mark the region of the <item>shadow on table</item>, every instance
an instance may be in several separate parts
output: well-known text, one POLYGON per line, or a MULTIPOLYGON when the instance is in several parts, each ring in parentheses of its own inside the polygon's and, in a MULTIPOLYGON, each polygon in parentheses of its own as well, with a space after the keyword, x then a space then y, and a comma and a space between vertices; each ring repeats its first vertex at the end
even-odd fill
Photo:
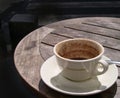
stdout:
POLYGON ((0 98, 45 98, 42 95, 38 96, 40 95, 36 94, 37 93, 33 91, 36 91, 32 89, 34 88, 32 88, 21 78, 16 69, 13 61, 13 56, 11 56, 3 60, 0 60, 0 98))
POLYGON ((117 83, 113 83, 115 84, 112 86, 107 90, 98 94, 86 96, 75 96, 63 94, 56 91, 55 91, 47 86, 42 80, 40 80, 39 85, 39 90, 43 92, 48 96, 50 96, 50 98, 57 98, 55 97, 60 98, 74 98, 72 97, 77 98, 114 98, 115 95, 117 90, 117 83))

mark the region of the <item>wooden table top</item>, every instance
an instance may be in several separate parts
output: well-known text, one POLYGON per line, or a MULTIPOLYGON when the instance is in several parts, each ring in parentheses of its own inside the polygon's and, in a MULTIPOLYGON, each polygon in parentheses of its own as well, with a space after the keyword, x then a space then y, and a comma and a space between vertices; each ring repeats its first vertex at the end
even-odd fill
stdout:
MULTIPOLYGON (((53 55, 53 49, 54 45, 60 41, 71 38, 89 38, 97 41, 102 44, 105 48, 105 55, 111 59, 114 60, 120 61, 120 18, 97 17, 96 17, 89 17, 85 18, 80 18, 64 20, 41 27, 35 30, 22 39, 18 45, 17 46, 14 55, 15 68, 16 67, 18 72, 21 76, 29 85, 31 87, 38 93, 43 95, 48 98, 71 98, 76 97, 83 98, 79 96, 72 96, 63 94, 53 90, 44 84, 45 83, 41 80, 40 73, 40 69, 43 62, 53 55)), ((98 98, 118 98, 120 95, 120 67, 116 66, 118 67, 119 75, 117 80, 115 84, 107 90, 101 93, 89 96, 83 96, 87 98, 93 96, 91 97, 98 98)))

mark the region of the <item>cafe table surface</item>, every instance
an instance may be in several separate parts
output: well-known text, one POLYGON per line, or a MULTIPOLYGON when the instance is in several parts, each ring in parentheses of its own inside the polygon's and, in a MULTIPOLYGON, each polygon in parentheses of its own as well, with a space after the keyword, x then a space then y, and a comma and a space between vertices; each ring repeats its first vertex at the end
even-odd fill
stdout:
MULTIPOLYGON (((49 24, 45 26, 39 28, 33 31, 27 35, 20 41, 15 50, 14 54, 14 58, 15 66, 18 72, 21 77, 29 86, 30 87, 41 96, 43 96, 47 98, 77 98, 75 97, 84 98, 111 98, 119 98, 120 96, 120 68, 117 64, 118 72, 118 77, 116 81, 111 87, 104 91, 97 94, 82 96, 77 96, 65 94, 62 93, 54 90, 50 88, 45 84, 41 78, 40 71, 42 64, 50 57, 54 55, 53 50, 54 45, 59 42, 63 40, 74 38, 87 38, 92 39, 97 41, 103 45, 105 49, 105 51, 104 55, 113 60, 120 61, 120 18, 102 17, 87 17, 83 18, 77 18, 64 20, 49 24)), ((108 76, 111 77, 111 76, 112 75, 108 76)), ((49 67, 48 70, 49 72, 49 67)))

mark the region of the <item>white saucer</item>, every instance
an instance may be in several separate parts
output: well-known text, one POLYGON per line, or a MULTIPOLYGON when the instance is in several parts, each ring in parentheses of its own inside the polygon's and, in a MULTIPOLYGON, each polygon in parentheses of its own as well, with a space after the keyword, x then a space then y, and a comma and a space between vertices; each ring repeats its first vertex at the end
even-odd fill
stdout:
MULTIPOLYGON (((82 96, 95 94, 98 93, 99 93, 106 90, 112 86, 116 81, 118 76, 118 70, 115 64, 111 64, 108 69, 107 72, 106 72, 103 74, 88 80, 81 82, 77 82, 71 81, 65 78, 60 74, 61 70, 60 70, 58 65, 57 64, 55 56, 53 56, 51 57, 43 63, 42 68, 41 66, 40 74, 42 79, 47 86, 57 91, 65 94, 74 95, 82 95, 82 96)), ((110 59, 105 56, 103 56, 102 59, 110 59)))

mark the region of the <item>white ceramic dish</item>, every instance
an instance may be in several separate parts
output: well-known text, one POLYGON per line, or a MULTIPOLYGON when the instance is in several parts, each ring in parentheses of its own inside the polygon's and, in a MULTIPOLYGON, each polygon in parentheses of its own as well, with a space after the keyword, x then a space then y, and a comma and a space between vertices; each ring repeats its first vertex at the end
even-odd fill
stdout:
MULTIPOLYGON (((56 91, 66 94, 73 95, 79 95, 83 96, 88 95, 96 94, 104 91, 111 87, 116 81, 118 76, 118 70, 115 64, 113 64, 109 65, 108 71, 101 75, 96 76, 98 77, 92 77, 94 78, 85 81, 77 82, 71 81, 63 77, 60 72, 61 72, 61 71, 58 65, 57 64, 55 56, 53 56, 51 57, 44 62, 40 70, 40 74, 42 79, 47 86, 55 90, 56 91)), ((102 59, 108 60, 109 58, 105 56, 103 56, 102 59)))

